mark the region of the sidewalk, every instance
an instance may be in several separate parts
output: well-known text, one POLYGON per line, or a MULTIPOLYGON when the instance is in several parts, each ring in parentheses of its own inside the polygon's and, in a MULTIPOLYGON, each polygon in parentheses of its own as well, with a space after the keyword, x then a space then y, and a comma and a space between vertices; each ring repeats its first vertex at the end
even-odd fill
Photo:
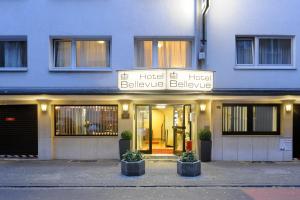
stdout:
POLYGON ((202 163, 202 175, 199 177, 188 178, 178 176, 176 172, 176 162, 172 161, 146 161, 146 175, 139 177, 125 177, 120 174, 120 165, 119 161, 113 160, 85 161, 55 160, 48 161, 30 160, 0 160, 0 187, 37 187, 41 186, 50 187, 141 187, 205 187, 218 186, 222 187, 237 186, 247 187, 276 186, 291 186, 300 187, 300 161, 288 162, 274 162, 276 163, 260 162, 255 163, 247 162, 228 162, 222 161, 206 163, 202 163))

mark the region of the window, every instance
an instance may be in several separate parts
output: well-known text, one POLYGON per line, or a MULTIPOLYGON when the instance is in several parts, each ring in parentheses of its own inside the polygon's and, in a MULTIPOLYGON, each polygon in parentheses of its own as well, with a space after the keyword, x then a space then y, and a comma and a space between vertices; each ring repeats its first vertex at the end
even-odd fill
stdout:
POLYGON ((276 65, 280 64, 283 65, 287 65, 291 64, 291 39, 259 39, 259 64, 272 64, 276 65))
POLYGON ((280 115, 280 105, 232 105, 223 105, 222 124, 223 122, 222 129, 224 135, 279 135, 280 133, 280 121, 279 123, 280 115))
POLYGON ((152 41, 137 41, 137 66, 141 67, 150 68, 152 67, 152 41))
POLYGON ((237 68, 244 68, 249 69, 247 68, 262 69, 284 69, 292 67, 293 62, 293 58, 292 43, 293 42, 292 37, 247 37, 238 36, 236 39, 236 64, 241 67, 237 68))
POLYGON ((152 68, 152 67, 157 68, 155 67, 162 68, 184 68, 191 67, 192 53, 192 42, 187 40, 136 40, 136 63, 137 67, 152 68))
POLYGON ((54 67, 59 68, 66 68, 64 67, 73 68, 84 68, 107 67, 110 65, 109 58, 109 41, 103 40, 72 40, 67 39, 67 40, 53 40, 54 52, 54 67))
POLYGON ((247 64, 253 64, 253 55, 254 39, 252 38, 237 38, 236 43, 237 64, 242 64, 240 65, 247 64))
POLYGON ((118 136, 118 105, 94 105, 92 106, 55 106, 55 134, 58 136, 118 136))
POLYGON ((27 67, 27 42, 25 41, 0 41, 0 68, 18 68, 27 67))

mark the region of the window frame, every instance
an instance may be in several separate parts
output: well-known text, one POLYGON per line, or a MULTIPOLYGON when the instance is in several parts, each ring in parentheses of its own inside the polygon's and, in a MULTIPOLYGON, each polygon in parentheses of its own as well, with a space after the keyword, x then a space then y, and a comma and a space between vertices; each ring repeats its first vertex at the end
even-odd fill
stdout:
POLYGON ((26 72, 28 71, 29 61, 28 57, 29 53, 29 48, 27 36, 8 36, 4 37, 0 37, 0 42, 25 42, 26 44, 26 66, 22 67, 0 67, 0 72, 26 72))
POLYGON ((255 64, 255 37, 236 37, 235 44, 235 49, 236 47, 235 53, 235 57, 236 65, 239 66, 254 66, 255 64), (252 41, 252 64, 240 64, 238 63, 237 48, 237 41, 239 40, 248 40, 252 41))
POLYGON ((227 136, 253 136, 258 135, 264 136, 273 135, 281 135, 281 130, 280 132, 281 126, 280 120, 281 118, 280 113, 281 109, 281 105, 279 104, 238 104, 228 103, 224 103, 222 106, 222 135, 227 136), (260 106, 264 106, 277 107, 277 121, 276 119, 277 125, 277 130, 275 131, 253 131, 253 107, 258 107, 260 106), (246 132, 242 132, 238 131, 237 132, 233 131, 225 131, 223 130, 224 124, 223 113, 224 115, 224 107, 231 107, 233 106, 246 106, 247 108, 247 130, 246 132))
POLYGON ((119 135, 119 108, 118 104, 55 104, 53 105, 54 115, 54 136, 57 137, 118 137, 119 135), (117 134, 115 135, 86 135, 82 134, 78 135, 61 135, 57 134, 56 129, 57 118, 57 114, 55 110, 55 108, 58 106, 64 107, 71 106, 115 106, 117 109, 117 117, 116 121, 117 125, 117 131, 116 129, 117 134))
POLYGON ((234 69, 239 70, 244 70, 242 69, 248 70, 252 70, 250 69, 257 70, 295 70, 296 68, 295 64, 296 62, 295 58, 296 54, 295 47, 295 36, 290 35, 280 36, 275 35, 271 36, 248 35, 236 35, 235 38, 235 64, 234 69), (289 39, 291 43, 291 64, 260 64, 259 61, 259 45, 260 39, 289 39), (253 47, 254 45, 253 52, 253 64, 238 64, 237 61, 237 42, 236 42, 238 38, 252 38, 254 39, 253 43, 254 41, 253 47))
POLYGON ((71 71, 77 72, 84 71, 100 71, 108 72, 112 71, 111 62, 111 55, 112 49, 111 47, 112 41, 110 37, 90 37, 92 38, 86 37, 73 38, 71 37, 54 37, 52 38, 51 39, 51 64, 49 68, 49 71, 59 72, 60 71, 64 72, 65 70, 66 72, 71 71), (104 41, 107 43, 106 47, 107 53, 106 58, 108 61, 108 65, 106 66, 94 66, 96 67, 88 66, 84 67, 80 66, 77 66, 77 49, 76 42, 79 41, 104 41), (55 64, 56 63, 55 56, 55 42, 57 42, 58 41, 70 41, 71 43, 71 64, 70 66, 62 67, 56 67, 55 64))
POLYGON ((169 68, 172 69, 189 69, 193 68, 194 64, 194 39, 189 37, 159 37, 155 38, 151 37, 135 37, 134 42, 134 53, 135 51, 134 60, 134 68, 137 69, 170 69, 165 67, 164 68, 160 68, 158 64, 158 42, 161 41, 183 41, 190 42, 191 47, 190 50, 191 52, 190 65, 185 68, 169 68), (137 57, 137 50, 138 52, 137 43, 139 41, 151 41, 152 43, 152 64, 151 68, 144 67, 140 66, 138 66, 137 57))

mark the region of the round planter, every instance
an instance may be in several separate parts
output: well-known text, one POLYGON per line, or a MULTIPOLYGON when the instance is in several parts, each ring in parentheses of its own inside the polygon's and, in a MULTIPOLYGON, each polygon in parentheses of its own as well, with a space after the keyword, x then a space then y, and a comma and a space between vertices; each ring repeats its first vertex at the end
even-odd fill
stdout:
POLYGON ((140 176, 145 174, 145 160, 143 160, 136 162, 129 162, 122 160, 121 161, 121 171, 122 175, 131 176, 140 176))
POLYGON ((177 173, 182 176, 192 177, 199 176, 201 173, 201 164, 200 160, 199 160, 195 162, 183 162, 179 160, 177 162, 177 173))

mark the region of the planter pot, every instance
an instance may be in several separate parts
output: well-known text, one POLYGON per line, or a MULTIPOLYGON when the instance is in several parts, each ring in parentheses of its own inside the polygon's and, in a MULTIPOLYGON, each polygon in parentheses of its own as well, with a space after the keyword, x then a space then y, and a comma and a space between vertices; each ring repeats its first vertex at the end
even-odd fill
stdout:
POLYGON ((140 176, 145 174, 145 160, 143 160, 136 162, 127 162, 123 160, 121 160, 121 171, 122 175, 131 176, 140 176))
POLYGON ((198 147, 199 153, 198 151, 199 159, 203 162, 207 162, 211 161, 211 155, 212 141, 206 141, 198 140, 198 147))
POLYGON ((130 140, 122 139, 120 139, 119 142, 119 150, 120 160, 122 160, 122 155, 125 154, 129 149, 130 151, 130 140))
POLYGON ((179 160, 177 162, 177 173, 182 176, 193 177, 195 176, 199 176, 201 173, 201 164, 200 160, 199 160, 195 162, 183 162, 179 160))

